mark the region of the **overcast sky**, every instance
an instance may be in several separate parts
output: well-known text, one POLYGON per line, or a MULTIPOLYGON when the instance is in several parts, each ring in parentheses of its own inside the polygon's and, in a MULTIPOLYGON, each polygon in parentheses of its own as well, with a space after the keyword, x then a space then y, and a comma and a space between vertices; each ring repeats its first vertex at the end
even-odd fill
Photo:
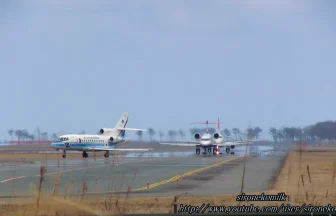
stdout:
POLYGON ((102 127, 113 127, 125 110, 130 113, 129 127, 152 128, 165 131, 169 129, 189 129, 193 121, 216 121, 218 116, 223 123, 222 128, 246 128, 250 121, 252 126, 258 126, 264 129, 264 136, 268 135, 268 127, 302 126, 324 120, 335 119, 336 67, 335 3, 331 1, 251 0, 201 0, 184 1, 180 0, 129 0, 28 0, 24 1, 6 0, 0 2, 0 66, 1 76, 0 93, 1 99, 0 138, 8 138, 7 129, 26 129, 32 133, 38 124, 43 132, 78 132, 82 130, 95 133, 102 127))

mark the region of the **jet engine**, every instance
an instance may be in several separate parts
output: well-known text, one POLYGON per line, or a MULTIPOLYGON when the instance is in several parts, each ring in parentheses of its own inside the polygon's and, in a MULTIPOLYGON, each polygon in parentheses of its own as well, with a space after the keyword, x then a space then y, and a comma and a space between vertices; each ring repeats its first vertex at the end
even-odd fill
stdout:
POLYGON ((200 139, 200 137, 201 137, 199 133, 197 133, 194 135, 195 139, 200 139))
POLYGON ((113 142, 114 140, 113 136, 112 138, 111 136, 109 139, 109 142, 113 142))
POLYGON ((100 129, 99 133, 100 131, 100 134, 104 134, 108 132, 114 130, 111 128, 104 128, 100 129))
POLYGON ((223 136, 222 136, 218 133, 217 132, 213 135, 214 141, 217 145, 218 144, 222 143, 224 140, 223 136))
POLYGON ((234 149, 235 147, 235 145, 231 145, 231 149, 234 149))

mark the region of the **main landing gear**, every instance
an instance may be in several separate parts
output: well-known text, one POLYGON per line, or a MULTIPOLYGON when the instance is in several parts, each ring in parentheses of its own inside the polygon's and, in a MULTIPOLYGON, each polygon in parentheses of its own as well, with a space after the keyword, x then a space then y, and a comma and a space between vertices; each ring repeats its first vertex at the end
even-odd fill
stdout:
MULTIPOLYGON (((87 158, 88 157, 88 153, 85 151, 83 151, 82 156, 83 158, 87 158)), ((109 157, 109 151, 107 151, 104 153, 104 157, 107 158, 109 157)))
MULTIPOLYGON (((200 147, 196 147, 196 155, 199 155, 201 150, 200 147)), ((203 154, 207 154, 207 148, 204 148, 204 150, 203 154)), ((210 153, 211 152, 211 148, 208 148, 208 152, 210 153)))
MULTIPOLYGON (((220 153, 220 149, 215 147, 211 149, 211 147, 207 148, 204 148, 203 154, 205 155, 206 154, 211 154, 212 151, 215 156, 215 154, 219 154, 220 153)), ((196 147, 196 155, 199 155, 201 150, 200 147, 196 147)))
POLYGON ((82 156, 83 158, 87 158, 88 157, 88 153, 85 151, 83 151, 82 156))
MULTIPOLYGON (((88 153, 85 151, 82 152, 82 157, 84 158, 88 158, 88 153)), ((105 151, 107 152, 104 154, 105 159, 106 158, 110 157, 109 156, 109 151, 105 151)), ((65 158, 66 158, 66 150, 63 150, 63 154, 62 157, 65 158)))
POLYGON ((211 147, 208 148, 204 147, 204 152, 203 153, 204 155, 208 153, 209 155, 211 152, 211 147))
MULTIPOLYGON (((229 154, 230 154, 230 147, 226 147, 226 153, 229 154)), ((231 154, 234 154, 236 152, 231 152, 231 154)))
POLYGON ((104 153, 104 157, 107 158, 109 157, 109 151, 107 151, 104 153))

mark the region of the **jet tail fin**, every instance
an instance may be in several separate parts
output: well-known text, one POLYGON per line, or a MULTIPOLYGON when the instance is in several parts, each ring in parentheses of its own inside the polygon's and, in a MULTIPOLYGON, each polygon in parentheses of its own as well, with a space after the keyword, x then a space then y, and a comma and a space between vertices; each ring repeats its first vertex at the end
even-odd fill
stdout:
POLYGON ((128 112, 124 112, 120 119, 119 120, 115 127, 116 128, 120 129, 125 128, 125 127, 127 124, 129 115, 128 112))
POLYGON ((119 130, 132 131, 142 131, 146 132, 148 130, 144 129, 130 128, 115 128, 119 130))

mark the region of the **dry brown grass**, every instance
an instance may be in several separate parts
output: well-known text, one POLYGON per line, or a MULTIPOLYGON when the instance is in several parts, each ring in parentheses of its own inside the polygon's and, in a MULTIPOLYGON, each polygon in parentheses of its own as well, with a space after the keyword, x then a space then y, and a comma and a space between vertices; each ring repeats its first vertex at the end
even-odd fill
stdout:
MULTIPOLYGON (((209 203, 213 205, 248 205, 252 204, 260 206, 280 205, 284 202, 240 202, 236 201, 236 195, 204 196, 201 197, 197 196, 183 195, 175 197, 121 197, 88 198, 85 194, 87 190, 87 186, 84 181, 81 192, 82 196, 78 199, 73 199, 57 197, 41 197, 37 205, 38 197, 34 200, 19 204, 12 203, 10 204, 0 203, 0 215, 36 215, 37 207, 39 215, 78 215, 82 213, 96 215, 128 213, 172 213, 173 209, 172 205, 176 199, 178 204, 182 204, 200 205, 203 203, 209 203)), ((277 179, 271 190, 265 192, 265 194, 276 194, 280 192, 284 192, 288 195, 291 205, 300 205, 303 203, 315 205, 324 205, 329 204, 336 205, 336 192, 335 188, 336 166, 336 152, 290 152, 277 179)), ((55 192, 57 189, 58 179, 55 183, 55 192)), ((248 194, 258 194, 256 193, 245 193, 248 194)))
POLYGON ((334 181, 336 172, 336 152, 302 152, 302 165, 306 167, 306 169, 300 169, 299 156, 300 152, 291 152, 286 162, 284 167, 281 172, 275 185, 274 190, 282 191, 288 194, 297 195, 307 195, 311 198, 325 197, 326 202, 328 197, 335 200, 335 185, 334 181))
MULTIPOLYGON (((153 213, 173 213, 173 209, 172 205, 175 201, 175 197, 152 197, 122 198, 110 198, 112 197, 97 199, 91 199, 82 201, 48 197, 48 198, 41 199, 38 209, 39 215, 61 215, 65 213, 68 215, 79 215, 85 213, 94 215, 115 214, 117 215, 123 213, 123 214, 142 213, 148 214, 153 213)), ((197 196, 185 196, 181 195, 176 197, 177 203, 182 204, 200 205, 203 203, 209 203, 212 205, 239 205, 236 200, 236 195, 206 196, 201 197, 197 196)), ((0 215, 22 215, 31 216, 36 215, 36 201, 27 201, 24 203, 7 205, 7 204, 0 205, 3 212, 0 213, 0 215), (8 211, 11 214, 7 214, 8 211)), ((257 203, 255 202, 241 202, 241 205, 248 205, 252 204, 261 206, 264 205, 279 205, 282 203, 272 202, 257 203)))

